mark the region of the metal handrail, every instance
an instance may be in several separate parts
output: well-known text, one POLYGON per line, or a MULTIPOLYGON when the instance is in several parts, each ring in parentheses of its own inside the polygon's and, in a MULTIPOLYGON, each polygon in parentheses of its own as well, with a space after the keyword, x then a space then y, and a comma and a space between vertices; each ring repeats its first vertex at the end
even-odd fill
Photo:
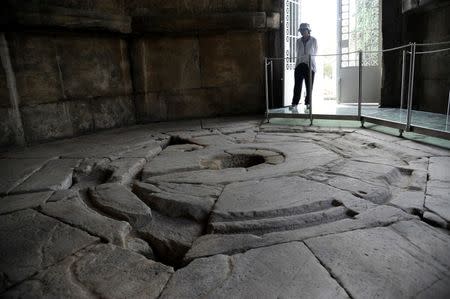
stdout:
MULTIPOLYGON (((362 53, 383 53, 401 49, 410 48, 410 51, 402 50, 402 84, 400 108, 403 109, 404 88, 406 69, 406 54, 410 54, 408 83, 407 92, 407 117, 404 129, 405 131, 411 131, 412 127, 411 121, 412 119, 412 106, 414 89, 415 61, 416 55, 436 53, 447 51, 450 51, 450 48, 441 49, 426 51, 416 51, 417 46, 433 46, 445 44, 450 44, 450 41, 447 42, 431 43, 416 44, 418 43, 411 43, 397 47, 378 51, 362 51, 362 50, 345 53, 325 54, 308 55, 309 59, 309 65, 311 65, 312 56, 338 56, 356 53, 359 53, 358 78, 358 118, 363 125, 363 118, 361 114, 362 100, 362 53)), ((283 57, 285 58, 274 57, 276 58, 264 57, 266 74, 265 78, 266 82, 266 117, 269 118, 269 99, 268 80, 269 80, 267 72, 270 64, 272 75, 271 79, 273 82, 273 61, 280 60, 291 60, 299 58, 297 57, 283 57)), ((311 75, 312 70, 310 66, 310 78, 309 83, 310 93, 310 106, 309 117, 311 121, 311 125, 313 124, 312 103, 312 73, 311 75)), ((450 112, 450 90, 449 95, 447 108, 446 129, 448 125, 450 112)), ((401 134, 403 129, 399 129, 401 134)), ((420 128, 418 126, 415 130, 420 128)))

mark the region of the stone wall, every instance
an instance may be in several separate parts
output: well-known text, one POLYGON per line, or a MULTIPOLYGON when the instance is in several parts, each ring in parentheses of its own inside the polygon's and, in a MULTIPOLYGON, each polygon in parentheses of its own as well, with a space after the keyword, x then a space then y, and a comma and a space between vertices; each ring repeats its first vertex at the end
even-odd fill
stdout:
POLYGON ((117 127, 138 123, 224 115, 259 113, 263 111, 263 58, 274 45, 269 45, 266 37, 279 29, 279 1, 261 0, 242 0, 164 1, 160 0, 130 1, 56 0, 14 1, 2 2, 2 61, 0 73, 0 112, 5 116, 0 119, 0 148, 39 142, 89 133, 101 129, 117 127))
MULTIPOLYGON (((411 42, 424 43, 450 41, 450 1, 446 0, 438 1, 420 1, 419 5, 408 0, 398 1, 385 1, 383 3, 383 47, 388 48, 411 42)), ((416 62, 414 88, 413 107, 415 109, 446 114, 450 83, 450 51, 442 53, 420 55, 416 56, 416 62)), ((382 106, 389 107, 398 107, 400 95, 401 77, 401 54, 394 58, 390 55, 384 55, 384 74, 382 94, 382 106)), ((439 47, 417 47, 417 51, 435 50, 439 48, 450 47, 450 43, 439 47)))

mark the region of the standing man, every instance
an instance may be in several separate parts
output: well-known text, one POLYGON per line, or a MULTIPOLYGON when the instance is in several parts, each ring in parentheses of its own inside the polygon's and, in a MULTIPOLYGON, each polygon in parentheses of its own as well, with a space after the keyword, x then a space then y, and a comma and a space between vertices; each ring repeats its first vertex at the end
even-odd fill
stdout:
POLYGON ((299 29, 302 37, 296 41, 296 57, 295 80, 294 93, 292 101, 292 105, 288 108, 291 110, 295 109, 299 103, 301 94, 303 79, 305 82, 307 92, 305 100, 306 109, 310 109, 311 98, 312 90, 316 68, 315 56, 311 57, 312 80, 311 81, 311 91, 310 88, 309 81, 310 77, 309 64, 309 55, 316 55, 318 48, 316 39, 310 35, 311 31, 309 23, 301 23, 299 29))

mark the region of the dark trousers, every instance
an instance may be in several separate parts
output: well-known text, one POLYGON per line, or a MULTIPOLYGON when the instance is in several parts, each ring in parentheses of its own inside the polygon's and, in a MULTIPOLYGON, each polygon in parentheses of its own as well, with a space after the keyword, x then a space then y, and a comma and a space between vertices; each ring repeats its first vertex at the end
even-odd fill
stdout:
POLYGON ((309 106, 310 103, 312 88, 314 81, 314 77, 315 73, 313 70, 312 73, 311 90, 308 89, 310 89, 309 84, 309 67, 308 65, 304 63, 300 63, 295 69, 295 81, 294 92, 292 101, 292 105, 298 105, 298 104, 300 100, 301 93, 303 80, 305 81, 306 89, 307 91, 305 100, 305 104, 309 106))

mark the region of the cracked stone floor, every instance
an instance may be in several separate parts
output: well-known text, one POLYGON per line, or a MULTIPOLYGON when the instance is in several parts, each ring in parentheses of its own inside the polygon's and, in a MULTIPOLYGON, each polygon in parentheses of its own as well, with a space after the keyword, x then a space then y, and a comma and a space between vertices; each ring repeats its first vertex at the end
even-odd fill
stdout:
POLYGON ((163 123, 114 130, 44 144, 0 154, 0 297, 5 298, 280 298, 411 298, 450 298, 450 151, 366 129, 341 129, 263 124, 260 119, 232 118, 163 123))

